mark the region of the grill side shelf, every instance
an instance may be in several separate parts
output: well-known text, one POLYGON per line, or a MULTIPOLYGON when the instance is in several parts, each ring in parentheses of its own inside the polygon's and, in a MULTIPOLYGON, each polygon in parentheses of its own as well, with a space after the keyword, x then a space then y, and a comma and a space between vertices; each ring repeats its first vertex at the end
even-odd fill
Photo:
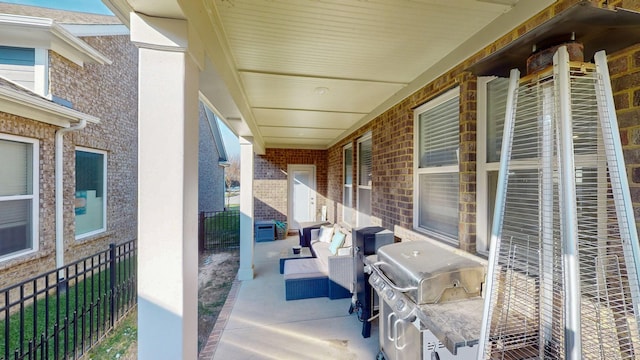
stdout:
POLYGON ((444 346, 455 356, 458 349, 467 346, 474 346, 479 342, 484 303, 484 299, 480 297, 476 297, 467 299, 433 304, 419 305, 416 314, 422 325, 433 333, 444 346))

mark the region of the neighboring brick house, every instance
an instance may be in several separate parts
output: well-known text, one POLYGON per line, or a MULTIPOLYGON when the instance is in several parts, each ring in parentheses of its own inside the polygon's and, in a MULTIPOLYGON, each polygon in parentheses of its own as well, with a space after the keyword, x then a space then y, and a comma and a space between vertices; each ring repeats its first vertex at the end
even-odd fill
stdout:
POLYGON ((228 165, 228 157, 219 127, 217 118, 213 112, 201 102, 199 106, 199 178, 198 212, 222 211, 225 207, 225 169, 228 165))
MULTIPOLYGON (((265 155, 255 155, 254 214, 256 219, 280 218, 285 216, 287 207, 287 179, 283 172, 289 164, 314 164, 317 169, 316 183, 318 195, 316 206, 318 215, 322 206, 327 206, 327 219, 361 226, 362 221, 358 221, 358 196, 368 199, 370 205, 367 223, 379 225, 394 231, 396 236, 406 239, 417 239, 437 234, 440 240, 469 252, 484 254, 488 253, 488 231, 493 202, 492 194, 497 180, 497 161, 494 156, 485 161, 491 149, 480 155, 479 150, 490 134, 480 127, 486 125, 479 100, 489 101, 486 89, 490 79, 474 75, 469 68, 507 46, 537 26, 557 17, 577 2, 573 0, 560 0, 536 16, 521 24, 512 31, 461 63, 455 64, 444 74, 394 105, 371 121, 326 150, 276 149, 267 147, 265 155), (419 112, 440 96, 450 98, 454 107, 458 106, 459 121, 452 131, 457 131, 460 151, 458 168, 451 180, 439 183, 434 191, 444 194, 449 191, 456 193, 455 201, 435 210, 441 212, 452 211, 451 223, 442 222, 429 231, 433 224, 424 224, 413 215, 418 211, 417 206, 429 207, 429 201, 419 195, 418 169, 414 163, 414 151, 418 140, 414 111, 419 112)), ((640 42, 618 51, 607 54, 622 142, 636 216, 636 221, 640 220, 640 93, 640 42)), ((603 2, 592 1, 603 7, 620 7, 640 12, 640 5, 637 1, 619 0, 603 2)), ((435 209, 420 208, 431 212, 435 209)))
MULTIPOLYGON (((0 97, 0 288, 53 269, 61 262, 65 264, 105 249, 112 243, 120 243, 137 238, 138 49, 130 41, 128 30, 116 17, 0 3, 0 97), (83 118, 87 121, 85 127, 59 135, 63 140, 61 163, 63 170, 62 209, 63 227, 56 229, 56 195, 55 172, 56 133, 65 128, 77 126, 83 118), (56 243, 64 242, 64 254, 56 261, 56 243)), ((200 103, 199 211, 222 211, 224 207, 226 152, 216 117, 204 103, 200 103)))
POLYGON ((0 98, 0 288, 54 268, 62 262, 68 263, 107 248, 109 243, 120 243, 137 238, 137 84, 138 50, 130 41, 127 28, 115 17, 0 3, 0 98), (56 199, 56 163, 62 170, 60 199, 56 199), (56 227, 56 212, 62 215, 62 226, 56 227), (64 253, 56 253, 59 244, 63 244, 64 253), (57 146, 56 138, 63 139, 57 146), (56 160, 57 149, 61 156, 56 160))

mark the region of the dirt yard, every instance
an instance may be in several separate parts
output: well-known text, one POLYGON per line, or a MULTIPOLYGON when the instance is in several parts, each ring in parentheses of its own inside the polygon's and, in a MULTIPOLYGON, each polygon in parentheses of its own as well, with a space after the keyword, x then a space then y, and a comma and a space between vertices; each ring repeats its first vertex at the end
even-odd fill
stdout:
MULTIPOLYGON (((204 345, 215 324, 218 315, 224 304, 239 267, 239 250, 215 254, 207 253, 199 255, 199 272, 198 281, 199 285, 198 304, 198 315, 199 319, 198 332, 198 351, 204 345)), ((102 343, 87 354, 87 358, 93 360, 133 360, 137 359, 137 328, 136 323, 137 311, 133 311, 102 343)))
POLYGON ((239 251, 232 251, 215 254, 207 253, 201 254, 199 260, 199 274, 198 278, 199 284, 198 309, 199 322, 198 331, 198 349, 200 350, 205 343, 214 326, 219 313, 226 300, 227 296, 238 271, 239 265, 239 251))

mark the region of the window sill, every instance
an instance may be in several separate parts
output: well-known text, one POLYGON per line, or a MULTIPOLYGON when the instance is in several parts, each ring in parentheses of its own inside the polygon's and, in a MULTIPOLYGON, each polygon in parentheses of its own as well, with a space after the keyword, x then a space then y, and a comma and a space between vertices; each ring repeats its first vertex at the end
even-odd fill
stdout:
POLYGON ((93 242, 99 240, 109 237, 110 237, 116 232, 112 231, 105 231, 99 233, 83 237, 77 238, 75 240, 76 244, 84 244, 89 242, 93 242))
POLYGON ((22 264, 34 261, 50 256, 54 254, 51 250, 29 250, 19 253, 13 255, 9 255, 5 257, 0 259, 0 271, 22 264))

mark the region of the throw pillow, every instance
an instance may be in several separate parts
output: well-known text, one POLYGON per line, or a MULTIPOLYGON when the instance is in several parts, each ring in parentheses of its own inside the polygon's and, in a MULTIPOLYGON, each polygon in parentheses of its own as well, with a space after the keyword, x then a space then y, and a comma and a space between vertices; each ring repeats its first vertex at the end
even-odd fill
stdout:
POLYGON ((326 242, 327 243, 331 242, 332 236, 334 231, 334 227, 332 226, 321 226, 318 240, 322 242, 326 242))
POLYGON ((332 239, 330 244, 329 249, 332 255, 336 255, 338 250, 342 245, 344 242, 346 236, 343 232, 337 231, 334 235, 332 239))

